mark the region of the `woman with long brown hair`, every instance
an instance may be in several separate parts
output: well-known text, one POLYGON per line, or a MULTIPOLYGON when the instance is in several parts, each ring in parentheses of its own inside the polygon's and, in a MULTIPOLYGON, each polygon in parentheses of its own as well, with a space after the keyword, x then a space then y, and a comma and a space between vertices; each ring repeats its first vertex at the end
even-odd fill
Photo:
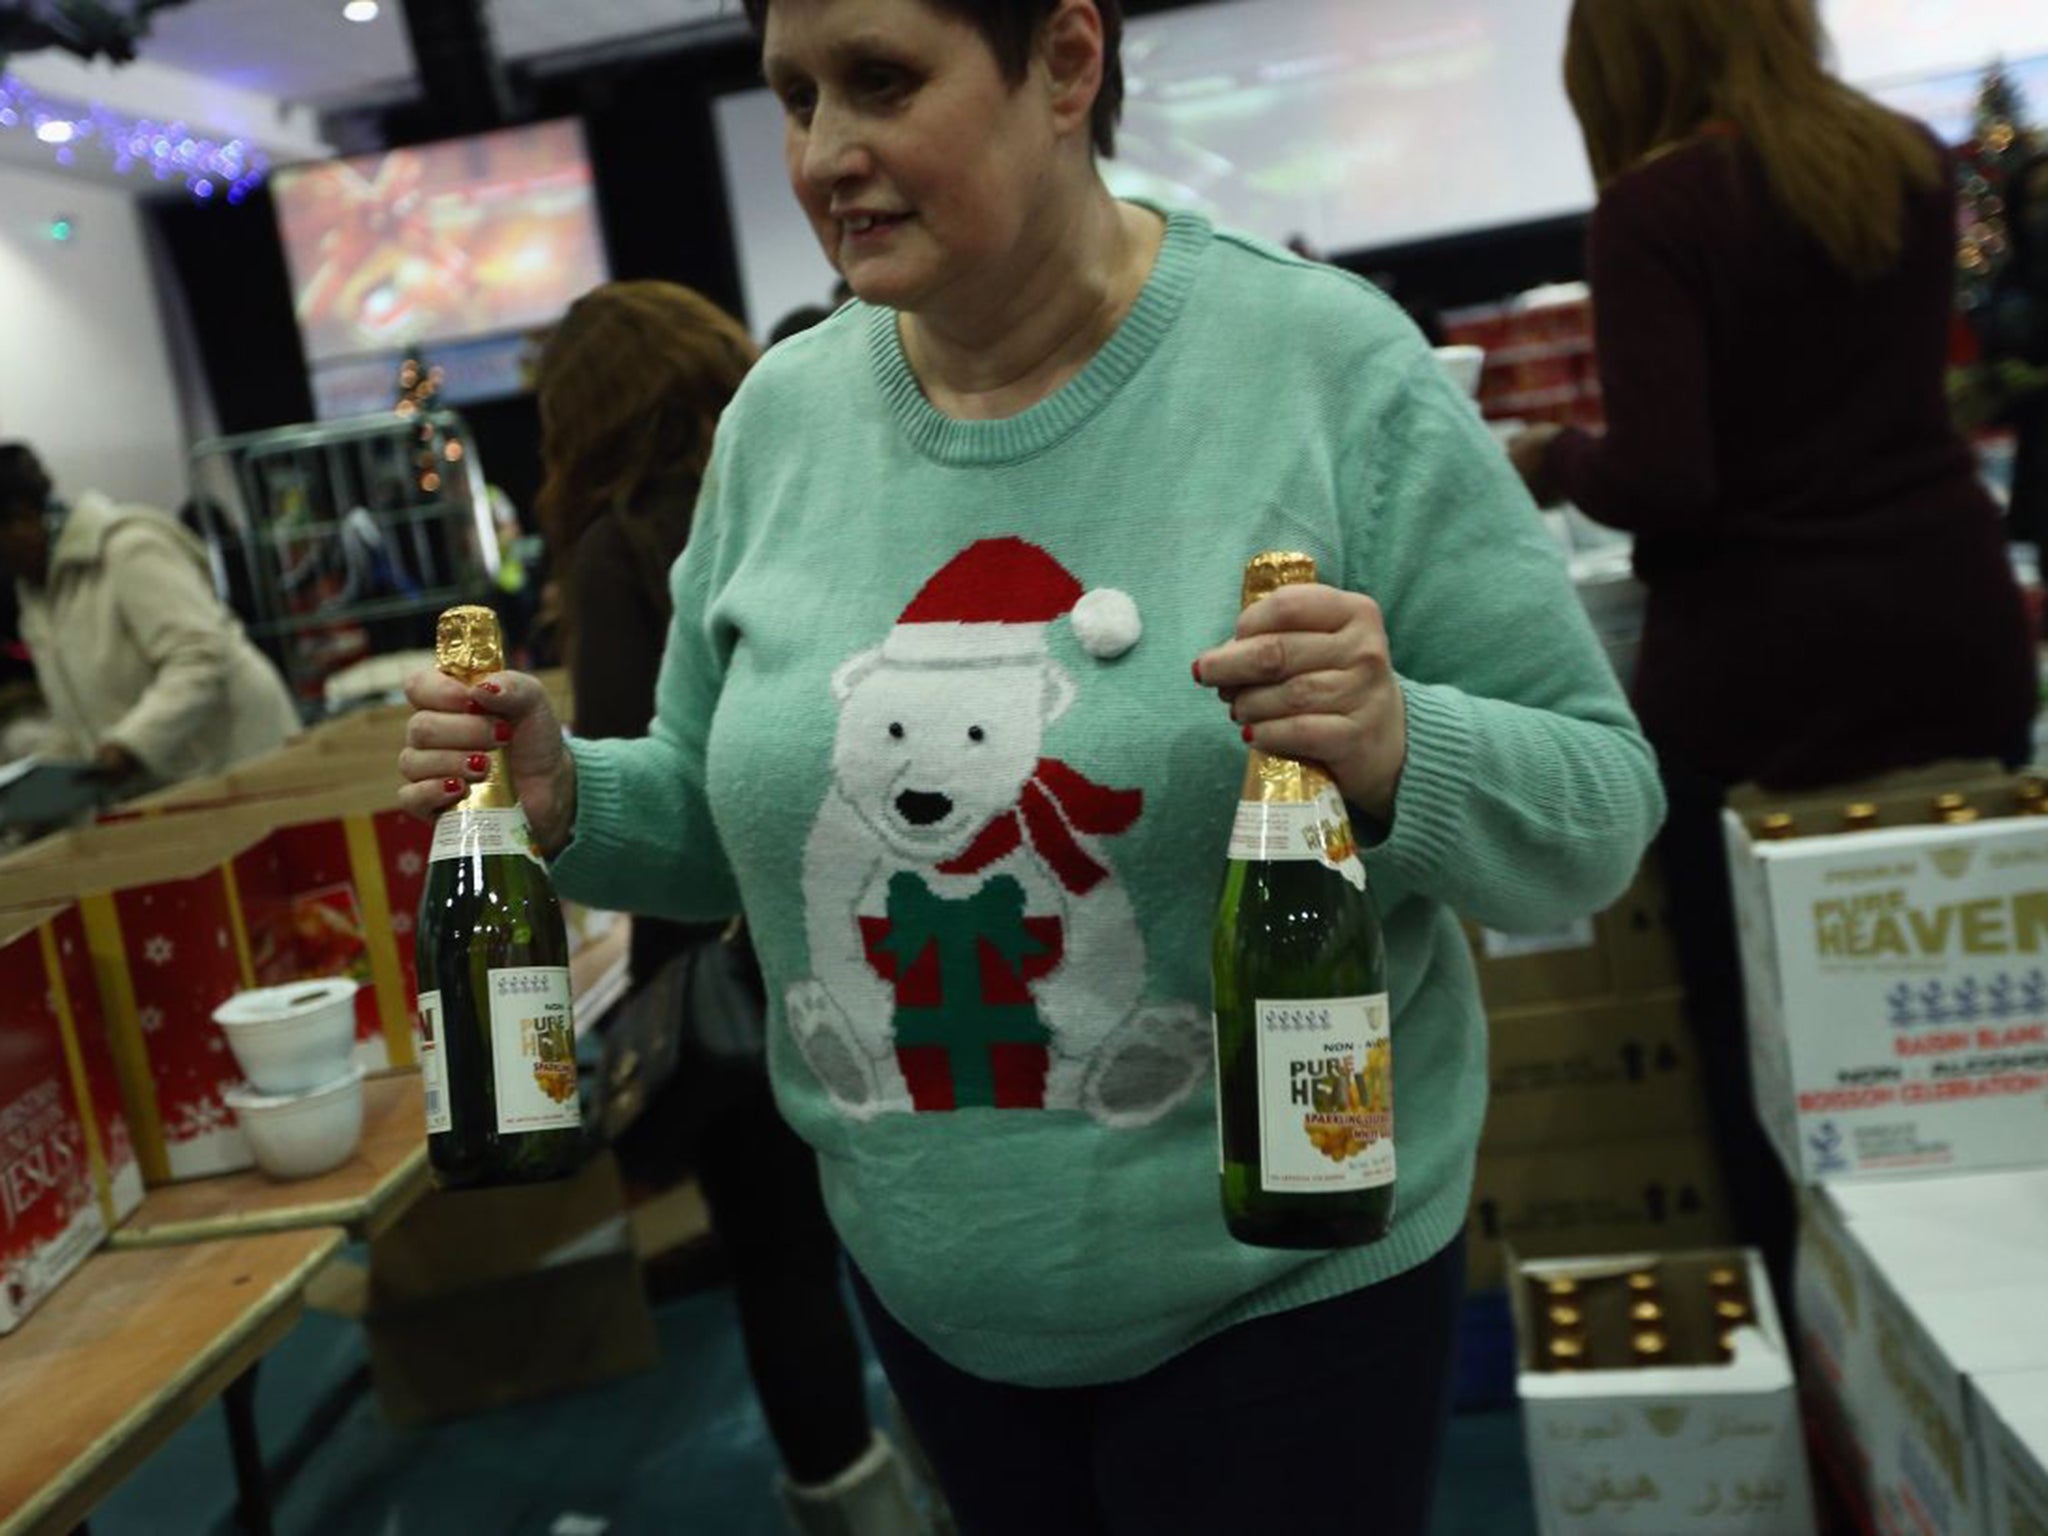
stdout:
MULTIPOLYGON (((686 542, 718 418, 759 354, 739 322, 697 292, 665 281, 633 281, 602 285, 573 304, 544 349, 535 385, 543 433, 539 518, 564 581, 564 637, 576 697, 576 731, 586 739, 644 736, 653 717, 659 667, 673 612, 668 578, 686 542)), ((628 1174, 649 1182, 695 1172, 727 1258, 752 1378, 784 1465, 783 1502, 796 1528, 806 1533, 908 1536, 919 1528, 902 1464, 868 1421, 859 1347, 843 1297, 837 1244, 821 1198, 815 1156, 780 1117, 762 1055, 699 1048, 687 1027, 678 1069, 616 1146, 628 1174)), ((635 917, 629 970, 636 989, 720 933, 718 928, 635 917)))
POLYGON ((2024 758, 2035 694, 2031 639, 1997 515, 1948 412, 1943 378, 1953 289, 1954 206, 1948 158, 1931 134, 1831 76, 1814 0, 1577 0, 1570 21, 1564 75, 1600 191, 1588 248, 1607 431, 1536 429, 1510 449, 1539 500, 1567 499, 1599 522, 1631 532, 1647 603, 1634 703, 1659 756, 1671 810, 1661 841, 1684 980, 1740 1227, 1781 1263, 1789 1248, 1792 1209, 1784 1175, 1765 1152, 1749 1099, 1739 968, 1718 819, 1727 788, 1748 780, 1787 790, 1835 783, 1943 758, 2024 758))

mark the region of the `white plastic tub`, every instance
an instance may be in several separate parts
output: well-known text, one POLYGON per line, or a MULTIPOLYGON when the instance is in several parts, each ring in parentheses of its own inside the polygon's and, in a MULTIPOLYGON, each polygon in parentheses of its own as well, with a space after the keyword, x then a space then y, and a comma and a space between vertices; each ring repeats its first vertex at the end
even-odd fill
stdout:
POLYGON ((275 1178, 292 1179, 314 1176, 339 1166, 352 1156, 362 1137, 364 1068, 349 1066, 344 1075, 310 1091, 280 1095, 264 1094, 240 1085, 226 1089, 222 1098, 238 1118, 259 1167, 275 1178))
POLYGON ((335 1082, 350 1066, 355 1042, 355 999, 359 983, 347 978, 327 978, 237 993, 213 1011, 214 1022, 222 1028, 242 1072, 252 1087, 263 1094, 292 1094, 335 1082))

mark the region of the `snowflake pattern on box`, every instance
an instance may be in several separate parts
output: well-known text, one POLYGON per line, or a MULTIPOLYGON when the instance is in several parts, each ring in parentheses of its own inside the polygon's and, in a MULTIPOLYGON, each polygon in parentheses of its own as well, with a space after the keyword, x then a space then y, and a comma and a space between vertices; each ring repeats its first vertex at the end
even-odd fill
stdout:
POLYGON ((417 877, 423 870, 425 864, 416 850, 407 850, 398 856, 395 866, 400 874, 409 877, 417 877))
POLYGON ((164 1010, 156 1005, 139 1009, 138 1021, 145 1035, 156 1035, 162 1030, 165 1020, 164 1010))
POLYGON ((2037 968, 2023 974, 2001 972, 1987 978, 1967 977, 1953 983, 1937 978, 1922 983, 1900 982, 1885 993, 1888 1020, 1894 1027, 1907 1028, 2041 1017, 2048 1012, 2048 974, 2037 968))
POLYGON ((169 965, 175 957, 176 950, 174 942, 164 935, 159 934, 148 937, 143 946, 143 957, 152 965, 160 967, 169 965))

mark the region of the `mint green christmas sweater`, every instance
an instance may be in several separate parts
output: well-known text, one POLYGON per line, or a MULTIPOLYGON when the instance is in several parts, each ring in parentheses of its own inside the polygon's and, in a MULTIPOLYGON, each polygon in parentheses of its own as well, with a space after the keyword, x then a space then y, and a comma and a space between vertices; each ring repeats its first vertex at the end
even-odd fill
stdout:
POLYGON ((1484 1020, 1458 914, 1507 931, 1553 926, 1611 902, 1629 880, 1662 812, 1653 760, 1575 599, 1559 553, 1503 455, 1399 311, 1360 281, 1176 212, 1140 301, 1084 371, 1050 398, 1009 420, 962 423, 933 410, 907 367, 891 311, 857 304, 767 354, 723 417, 690 544, 671 577, 675 611, 648 738, 577 742, 578 819, 554 872, 565 896, 680 920, 747 912, 771 992, 770 1066, 783 1112, 818 1153, 829 1208, 847 1249, 891 1312, 947 1361, 982 1377, 1047 1387, 1130 1377, 1230 1324, 1378 1283, 1438 1253, 1462 1227, 1486 1099, 1484 1020), (1391 969, 1398 1212, 1377 1245, 1331 1253, 1260 1250, 1234 1243, 1220 1213, 1208 945, 1246 749, 1221 704, 1189 677, 1192 658, 1232 634, 1246 557, 1272 547, 1309 551, 1327 580, 1378 600, 1405 698, 1409 751, 1389 826, 1360 830, 1391 969))

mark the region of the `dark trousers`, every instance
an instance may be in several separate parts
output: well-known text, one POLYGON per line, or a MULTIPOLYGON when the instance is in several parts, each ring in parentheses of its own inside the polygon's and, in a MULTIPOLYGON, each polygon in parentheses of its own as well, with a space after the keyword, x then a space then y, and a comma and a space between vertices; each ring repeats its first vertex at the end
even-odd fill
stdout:
POLYGON ((1789 1299, 1791 1264, 1796 1232, 1796 1202, 1789 1174, 1765 1135, 1753 1101, 1742 970, 1721 818, 1727 787, 1666 759, 1661 773, 1670 810, 1657 842, 1684 996, 1684 1010, 1702 1079, 1712 1139, 1723 1176, 1737 1240, 1761 1251, 1781 1305, 1789 1299))
POLYGON ((1232 1327, 1137 1378, 1088 1388, 1036 1389, 984 1381, 946 1364, 892 1318, 857 1272, 854 1287, 881 1363, 944 1491, 962 1536, 1259 1536, 1291 1530, 1334 1536, 1426 1536, 1449 1406, 1452 1355, 1464 1281, 1463 1236, 1430 1261, 1383 1284, 1232 1327))

